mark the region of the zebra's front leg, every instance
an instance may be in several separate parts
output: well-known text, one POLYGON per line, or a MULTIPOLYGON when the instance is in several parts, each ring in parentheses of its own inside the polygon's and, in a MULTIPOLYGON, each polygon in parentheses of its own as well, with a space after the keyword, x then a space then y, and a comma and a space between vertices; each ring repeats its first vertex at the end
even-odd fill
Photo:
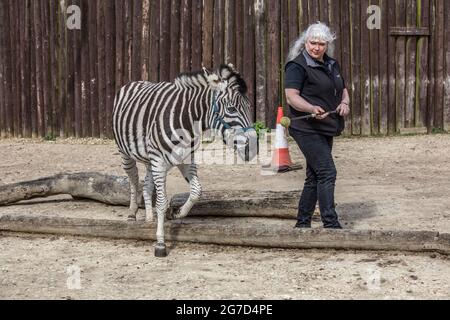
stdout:
POLYGON ((154 219, 152 207, 152 199, 154 188, 154 183, 153 176, 150 165, 147 166, 147 171, 144 183, 143 195, 145 204, 145 221, 148 222, 153 222, 154 219))
POLYGON ((154 183, 156 191, 156 202, 157 224, 157 230, 156 234, 157 242, 155 248, 155 257, 166 257, 167 255, 164 233, 164 227, 165 215, 169 205, 166 192, 166 178, 168 169, 163 166, 152 166, 152 170, 154 183))
POLYGON ((187 216, 194 205, 200 198, 202 192, 202 188, 197 175, 197 166, 194 164, 189 164, 185 165, 179 165, 178 167, 181 172, 183 176, 190 185, 190 194, 188 199, 184 205, 180 208, 173 218, 175 219, 179 219, 183 218, 187 216))
POLYGON ((130 221, 136 221, 136 214, 138 210, 138 199, 140 198, 139 183, 138 169, 136 165, 136 161, 128 156, 123 154, 122 155, 122 167, 126 173, 129 179, 130 191, 130 206, 129 208, 130 214, 127 219, 130 221))

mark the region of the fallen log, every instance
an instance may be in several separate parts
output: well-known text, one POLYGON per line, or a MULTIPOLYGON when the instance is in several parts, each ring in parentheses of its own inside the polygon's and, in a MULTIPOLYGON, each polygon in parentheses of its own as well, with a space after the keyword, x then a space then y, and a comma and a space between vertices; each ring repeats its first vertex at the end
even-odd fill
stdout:
MULTIPOLYGON (((168 222, 165 226, 165 233, 167 241, 175 241, 227 245, 296 249, 329 249, 362 250, 403 251, 420 252, 437 252, 446 255, 450 254, 450 234, 441 234, 429 231, 371 231, 359 230, 293 229, 289 221, 276 219, 252 218, 186 218, 186 219, 168 222)), ((151 223, 90 219, 77 219, 62 217, 58 217, 19 215, 2 215, 0 219, 0 231, 65 235, 119 239, 155 240, 156 225, 151 223)))
MULTIPOLYGON (((77 199, 88 199, 111 205, 129 206, 129 183, 127 177, 100 174, 95 172, 85 172, 72 174, 62 174, 35 180, 0 186, 0 205, 6 205, 29 199, 67 194, 77 199)), ((191 216, 225 216, 254 217, 295 218, 299 191, 276 192, 268 191, 211 191, 202 193, 201 198, 192 209, 190 213, 191 216)), ((176 211, 188 199, 189 193, 184 193, 173 196, 170 203, 170 210, 176 211)), ((141 199, 141 208, 144 203, 141 199)))

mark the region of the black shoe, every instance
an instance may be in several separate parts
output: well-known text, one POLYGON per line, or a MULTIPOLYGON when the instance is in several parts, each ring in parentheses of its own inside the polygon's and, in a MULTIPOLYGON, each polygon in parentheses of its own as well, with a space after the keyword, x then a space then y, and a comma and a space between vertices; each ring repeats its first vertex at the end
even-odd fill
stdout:
POLYGON ((293 227, 296 228, 303 229, 307 229, 311 228, 311 223, 307 223, 297 222, 295 226, 293 227))

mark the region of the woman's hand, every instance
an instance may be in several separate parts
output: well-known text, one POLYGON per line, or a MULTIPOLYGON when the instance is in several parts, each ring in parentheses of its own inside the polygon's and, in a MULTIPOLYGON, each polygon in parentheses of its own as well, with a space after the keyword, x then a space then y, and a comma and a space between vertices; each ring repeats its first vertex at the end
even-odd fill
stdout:
POLYGON ((326 112, 325 111, 322 107, 318 106, 313 106, 311 110, 311 114, 315 114, 315 118, 319 120, 322 120, 326 118, 329 114, 330 113, 326 112))
POLYGON ((341 103, 336 109, 337 113, 341 116, 344 117, 350 114, 350 109, 349 105, 345 103, 341 103))

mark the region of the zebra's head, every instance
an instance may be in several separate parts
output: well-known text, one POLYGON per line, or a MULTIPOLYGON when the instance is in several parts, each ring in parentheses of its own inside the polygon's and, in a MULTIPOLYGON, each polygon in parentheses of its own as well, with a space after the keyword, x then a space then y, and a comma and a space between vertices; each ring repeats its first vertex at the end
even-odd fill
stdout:
POLYGON ((257 135, 252 125, 251 104, 247 96, 247 86, 244 80, 231 64, 223 65, 216 71, 211 73, 204 68, 204 72, 212 92, 210 117, 209 122, 209 127, 213 130, 221 132, 224 143, 235 148, 240 158, 246 161, 252 160, 257 154, 257 135))

